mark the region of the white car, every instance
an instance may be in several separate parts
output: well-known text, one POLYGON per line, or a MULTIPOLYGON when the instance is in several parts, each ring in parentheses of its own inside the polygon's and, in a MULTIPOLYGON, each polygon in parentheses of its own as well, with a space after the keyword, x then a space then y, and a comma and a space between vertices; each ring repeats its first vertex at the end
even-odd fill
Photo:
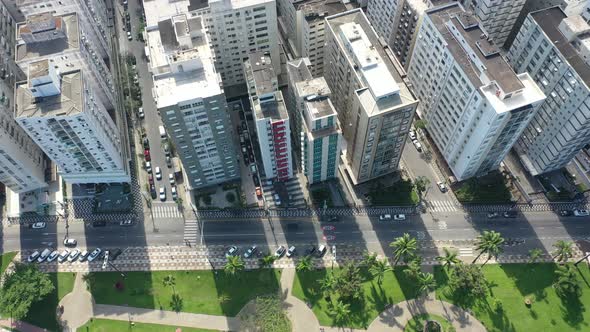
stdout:
POLYGON ((66 249, 62 251, 62 252, 58 257, 58 262, 61 263, 65 261, 69 256, 70 252, 70 251, 66 249))
POLYGON ((287 251, 286 256, 289 258, 295 255, 296 248, 295 246, 291 246, 287 251))
POLYGON ((37 259, 37 262, 40 263, 41 263, 46 260, 49 255, 50 255, 52 251, 48 248, 43 250, 37 259))
POLYGON ((37 251, 35 251, 30 255, 29 256, 27 260, 30 263, 34 262, 40 255, 39 251, 35 250, 37 251))
POLYGON ((392 216, 389 214, 382 214, 384 215, 380 215, 379 218, 380 221, 387 221, 392 219, 392 216))
POLYGON ((235 256, 238 252, 238 248, 235 246, 231 246, 228 250, 225 255, 226 257, 235 256))
POLYGON ((573 211, 574 215, 575 216, 580 217, 589 216, 590 214, 590 212, 588 210, 582 209, 577 209, 573 211))
POLYGON ((138 115, 140 119, 144 119, 145 115, 144 111, 142 107, 139 107, 138 110, 138 115))
POLYGON ((414 140, 412 141, 417 151, 420 152, 422 151, 422 147, 421 143, 416 140, 414 140))
POLYGON ((172 186, 171 191, 172 197, 175 201, 178 198, 176 186, 172 186))
POLYGON ((412 130, 409 131, 409 136, 412 141, 416 140, 416 135, 414 131, 412 130))
POLYGON ((127 220, 123 220, 120 222, 120 226, 131 226, 133 225, 133 221, 130 219, 125 219, 127 220))
POLYGON ((161 201, 165 201, 166 199, 166 191, 165 187, 160 187, 159 193, 159 197, 161 201))
POLYGON ((103 251, 99 248, 97 248, 89 255, 87 260, 90 262, 94 261, 100 254, 103 251))
POLYGON ((243 254, 244 258, 250 258, 257 250, 257 246, 254 245, 247 249, 247 251, 243 254))
POLYGON ((85 250, 81 252, 78 259, 79 262, 83 262, 88 258, 89 254, 89 252, 85 250))
POLYGON ((145 167, 148 174, 151 174, 152 172, 151 162, 147 161, 145 164, 145 167))
POLYGON ((44 222, 38 222, 31 225, 32 230, 33 229, 42 229, 46 227, 46 223, 44 222))
POLYGON ((169 180, 170 184, 174 186, 175 184, 175 179, 173 174, 169 174, 169 180))
POLYGON ((78 249, 76 249, 72 251, 67 258, 67 261, 71 263, 72 262, 76 260, 80 254, 80 250, 78 249))
POLYGON ((127 34, 127 38, 130 42, 132 40, 132 36, 131 32, 128 31, 127 34))
POLYGON ((75 247, 77 244, 77 240, 70 238, 66 238, 68 239, 64 239, 63 244, 67 247, 75 247))
POLYGON ((46 261, 48 262, 52 262, 53 261, 59 256, 59 252, 56 250, 55 250, 48 256, 46 261))
POLYGON ((155 168, 155 172, 156 178, 157 180, 161 180, 162 179, 162 175, 160 167, 159 166, 155 168))
POLYGON ((109 250, 105 251, 104 260, 103 259, 102 269, 105 269, 107 267, 109 255, 109 251, 107 251, 109 250))
POLYGON ((406 218, 405 214, 397 214, 393 216, 394 220, 397 221, 402 221, 406 220, 406 218))
POLYGON ((448 190, 445 184, 444 183, 439 181, 438 183, 437 181, 437 185, 440 191, 444 193, 448 190))

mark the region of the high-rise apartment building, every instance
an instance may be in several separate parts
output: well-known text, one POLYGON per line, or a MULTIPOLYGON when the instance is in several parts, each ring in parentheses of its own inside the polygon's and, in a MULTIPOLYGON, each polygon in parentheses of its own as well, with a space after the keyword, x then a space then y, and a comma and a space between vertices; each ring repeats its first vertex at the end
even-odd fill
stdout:
POLYGON ((279 13, 278 24, 279 22, 279 29, 287 43, 294 58, 308 58, 311 63, 311 71, 313 76, 316 77, 323 75, 324 61, 324 45, 325 41, 324 24, 324 18, 350 9, 339 0, 277 0, 277 6, 279 13))
POLYGON ((306 175, 309 185, 337 177, 341 149, 342 133, 339 127, 336 111, 330 99, 331 92, 324 77, 313 78, 310 68, 312 63, 306 58, 293 60, 287 63, 287 69, 289 78, 288 107, 292 124, 297 122, 299 125, 291 125, 297 129, 293 132, 299 136, 297 144, 302 171, 306 175))
MULTIPOLYGON (((104 59, 110 58, 111 54, 111 35, 108 27, 109 23, 106 0, 7 0, 2 0, 9 7, 16 8, 18 12, 26 17, 47 12, 51 12, 56 16, 60 16, 66 14, 76 13, 80 25, 87 39, 91 40, 97 54, 104 59)), ((17 22, 21 22, 20 18, 17 22)))
MULTIPOLYGON (((212 53, 202 23, 202 17, 180 13, 165 18, 160 16, 156 28, 147 29, 147 44, 149 51, 150 65, 154 83, 153 96, 167 132, 182 162, 187 179, 186 184, 189 189, 197 189, 239 178, 239 168, 234 147, 232 143, 232 131, 225 97, 220 78, 214 67, 212 53)), ((148 16, 148 20, 155 18, 148 16)))
POLYGON ((426 120, 429 133, 454 174, 459 181, 495 170, 528 124, 545 97, 543 93, 527 73, 515 74, 484 30, 475 16, 465 11, 459 3, 453 3, 427 10, 408 70, 408 76, 421 103, 418 112, 422 119, 426 120))
POLYGON ((496 45, 502 47, 506 41, 515 24, 518 17, 524 5, 526 0, 460 0, 467 10, 471 10, 481 23, 483 28, 496 45))
POLYGON ((71 183, 121 183, 130 181, 128 164, 117 127, 98 97, 94 93, 92 86, 81 70, 76 69, 62 73, 47 59, 28 64, 27 81, 16 83, 15 120, 58 167, 58 171, 64 180, 71 183))
POLYGON ((528 72, 545 94, 547 98, 515 147, 525 166, 534 176, 564 167, 586 145, 590 143, 590 25, 579 15, 568 17, 558 6, 529 14, 514 41, 507 57, 516 72, 528 72))
POLYGON ((41 60, 47 59, 52 67, 56 67, 59 72, 63 73, 77 69, 82 70, 93 91, 94 97, 99 98, 102 105, 108 110, 114 109, 115 105, 114 96, 114 81, 107 65, 95 47, 99 41, 87 34, 84 26, 80 24, 78 13, 72 13, 60 15, 55 15, 49 12, 28 16, 25 21, 18 24, 17 29, 15 58, 16 62, 26 74, 29 64, 41 60))
MULTIPOLYGON (((7 54, 7 58, 12 58, 14 50, 16 32, 16 23, 24 18, 22 14, 10 9, 12 8, 4 3, 5 0, 0 0, 0 58, 3 57, 1 54, 7 54)), ((2 63, 0 59, 0 69, 1 69, 2 63)))
POLYGON ((404 80, 405 74, 401 66, 390 51, 383 47, 363 12, 358 9, 326 18, 326 29, 325 64, 324 76, 332 92, 331 99, 337 112, 347 146, 343 156, 344 166, 355 185, 396 171, 398 166, 411 123, 418 101, 408 88, 404 80))
POLYGON ((367 6, 366 15, 368 19, 378 36, 382 38, 386 42, 390 39, 393 33, 396 14, 400 10, 398 4, 398 0, 369 0, 367 6))
POLYGON ((290 125, 290 120, 282 93, 278 89, 278 80, 273 67, 271 57, 267 54, 260 52, 250 54, 243 64, 250 101, 254 116, 255 128, 260 148, 265 177, 269 179, 273 178, 284 182, 293 176, 290 125))

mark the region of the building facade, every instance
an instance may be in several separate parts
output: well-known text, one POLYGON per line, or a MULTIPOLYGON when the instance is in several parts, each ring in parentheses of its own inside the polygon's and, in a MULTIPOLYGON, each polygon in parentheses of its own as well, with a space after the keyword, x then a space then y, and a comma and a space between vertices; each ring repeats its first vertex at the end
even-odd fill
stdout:
MULTIPOLYGON (((202 23, 202 17, 181 13, 165 18, 158 16, 156 27, 148 29, 147 36, 151 71, 154 84, 153 95, 168 135, 178 154, 183 165, 184 173, 187 177, 186 184, 189 189, 199 189, 239 178, 239 167, 237 163, 236 152, 232 142, 233 135, 224 92, 219 74, 215 70, 213 63, 214 59, 202 23)), ((147 16, 148 21, 155 18, 147 16)))
POLYGON ((370 25, 362 10, 358 9, 326 18, 325 79, 332 92, 331 101, 336 109, 346 143, 346 148, 342 157, 344 166, 354 185, 397 171, 403 149, 418 102, 404 81, 405 72, 391 52, 381 44, 377 35, 370 25))
POLYGON ((278 80, 273 67, 271 57, 267 54, 260 52, 250 54, 244 62, 244 73, 247 83, 250 101, 254 116, 255 128, 259 144, 264 172, 264 176, 268 179, 275 179, 279 181, 285 181, 293 176, 293 171, 290 124, 290 120, 282 93, 278 89, 278 80))
POLYGON ((29 64, 27 81, 17 83, 16 92, 15 118, 19 125, 58 167, 59 173, 64 180, 70 183, 119 183, 130 182, 128 164, 117 127, 93 91, 91 85, 80 69, 61 74, 47 59, 29 64))
POLYGON ((516 72, 528 72, 545 94, 547 98, 518 142, 517 151, 527 169, 534 175, 540 174, 565 167, 580 150, 590 142, 590 25, 579 15, 568 17, 560 7, 554 7, 529 14, 513 43, 507 57, 516 72))
POLYGON ((545 97, 542 92, 528 74, 515 74, 485 31, 481 29, 480 23, 475 16, 465 11, 459 3, 453 3, 427 10, 411 60, 408 75, 421 102, 418 112, 422 119, 426 120, 429 133, 457 179, 461 181, 471 177, 483 175, 498 168, 507 153, 528 124, 545 97))
POLYGON ((460 0, 467 10, 471 10, 481 23, 483 28, 496 45, 502 47, 505 43, 509 35, 513 28, 526 0, 512 0, 508 1, 502 0, 460 0))

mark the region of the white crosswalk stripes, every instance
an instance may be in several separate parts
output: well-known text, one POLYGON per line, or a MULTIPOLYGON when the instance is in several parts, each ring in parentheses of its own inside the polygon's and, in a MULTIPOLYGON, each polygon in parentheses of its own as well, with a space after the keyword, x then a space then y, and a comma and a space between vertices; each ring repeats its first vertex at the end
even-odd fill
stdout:
POLYGON ((451 201, 429 201, 431 211, 432 210, 438 212, 447 212, 458 211, 457 206, 451 201))
POLYGON ((166 219, 177 218, 182 218, 182 215, 178 209, 177 205, 175 204, 169 204, 165 205, 156 205, 152 206, 152 211, 154 218, 166 219))
POLYGON ((459 256, 465 257, 466 256, 473 256, 473 249, 471 248, 459 248, 459 256))
POLYGON ((184 241, 186 242, 190 242, 191 244, 195 244, 197 243, 198 231, 198 227, 197 220, 187 220, 185 221, 184 232, 184 241))

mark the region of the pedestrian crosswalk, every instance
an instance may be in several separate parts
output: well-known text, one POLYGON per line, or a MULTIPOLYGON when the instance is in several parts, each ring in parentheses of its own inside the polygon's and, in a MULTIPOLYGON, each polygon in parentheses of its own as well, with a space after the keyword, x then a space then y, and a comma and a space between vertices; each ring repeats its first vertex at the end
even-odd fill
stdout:
POLYGON ((153 218, 165 219, 178 218, 182 218, 182 215, 178 208, 176 204, 167 204, 165 205, 153 205, 152 208, 153 218))
POLYGON ((459 210, 457 206, 451 201, 429 201, 430 207, 429 207, 432 211, 439 212, 448 212, 457 211, 459 210))
POLYGON ((459 248, 459 256, 463 257, 468 256, 473 256, 473 249, 471 248, 459 248))
POLYGON ((197 220, 187 220, 185 221, 184 232, 184 239, 185 243, 189 243, 194 246, 197 242, 198 234, 199 233, 198 224, 197 220))

